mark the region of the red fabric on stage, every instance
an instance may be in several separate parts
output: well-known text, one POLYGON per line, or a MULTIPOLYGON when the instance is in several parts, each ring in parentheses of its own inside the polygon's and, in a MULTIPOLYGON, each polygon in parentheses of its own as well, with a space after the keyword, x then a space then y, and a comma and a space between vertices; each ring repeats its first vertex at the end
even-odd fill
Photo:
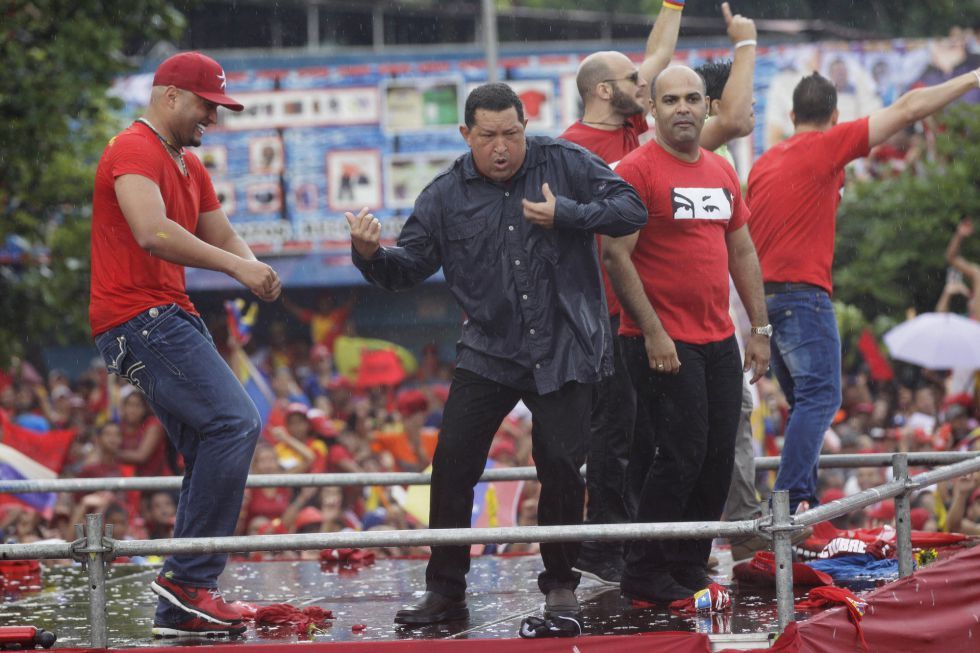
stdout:
MULTIPOLYGON (((978 651, 980 639, 980 585, 976 580, 980 575, 980 547, 973 547, 942 561, 931 564, 909 577, 881 587, 861 597, 868 602, 868 609, 861 623, 869 653, 962 653, 978 651)), ((836 608, 815 616, 800 625, 801 653, 840 653, 858 650, 859 641, 845 609, 836 608)))
MULTIPOLYGON (((389 641, 377 640, 358 642, 343 641, 329 642, 307 642, 300 645, 305 653, 491 653, 569 653, 576 646, 581 653, 711 653, 710 640, 706 634, 681 632, 659 632, 633 636, 585 636, 572 638, 538 639, 494 639, 462 640, 458 639, 389 641)), ((249 644, 238 647, 231 643, 230 647, 252 653, 296 653, 297 643, 268 644, 249 644)), ((227 653, 229 646, 228 642, 216 645, 205 644, 193 647, 196 653, 213 653, 219 650, 227 653)), ((187 653, 187 646, 153 646, 153 653, 187 653)), ((65 648, 51 650, 65 653, 105 653, 106 649, 65 648)))
MULTIPOLYGON (((775 584, 775 554, 768 551, 757 551, 752 560, 736 564, 733 569, 733 577, 741 582, 761 584, 775 584)), ((834 585, 832 577, 803 563, 792 563, 793 585, 806 586, 834 585)))

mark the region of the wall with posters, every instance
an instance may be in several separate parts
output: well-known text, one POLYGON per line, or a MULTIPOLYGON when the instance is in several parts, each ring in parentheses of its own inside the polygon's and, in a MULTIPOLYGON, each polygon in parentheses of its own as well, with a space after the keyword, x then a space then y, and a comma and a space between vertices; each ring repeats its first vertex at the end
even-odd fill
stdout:
MULTIPOLYGON (((220 57, 227 70, 228 92, 248 107, 243 113, 220 112, 220 125, 208 132, 198 153, 212 174, 217 192, 237 231, 264 257, 276 256, 287 286, 334 286, 363 282, 350 264, 344 212, 368 206, 382 222, 383 238, 393 243, 410 212, 416 195, 433 177, 466 151, 458 131, 467 92, 487 79, 483 61, 472 56, 375 56, 340 63, 307 57, 288 61, 220 57)), ((819 70, 839 87, 841 119, 854 118, 887 104, 916 83, 932 83, 980 65, 977 43, 947 39, 932 41, 846 42, 760 47, 755 79, 757 127, 740 162, 746 168, 755 154, 787 135, 792 87, 806 71, 819 70)), ((586 50, 501 57, 501 75, 524 101, 530 132, 557 135, 580 115, 580 103, 573 76, 586 50)), ((121 79, 116 89, 135 111, 149 94, 151 73, 121 79)), ((708 60, 730 57, 730 49, 679 49, 675 60, 694 66, 708 60)), ((220 274, 188 270, 188 287, 199 290, 230 287, 220 274)), ((980 103, 980 91, 973 91, 963 101, 980 103)), ((626 52, 638 62, 642 52, 626 52)))

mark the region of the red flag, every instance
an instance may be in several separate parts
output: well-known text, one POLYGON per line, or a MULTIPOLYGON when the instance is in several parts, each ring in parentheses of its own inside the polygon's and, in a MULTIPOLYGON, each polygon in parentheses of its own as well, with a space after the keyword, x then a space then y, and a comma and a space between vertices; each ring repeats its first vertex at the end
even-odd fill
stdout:
POLYGON ((888 361, 882 353, 877 342, 869 328, 865 327, 862 331, 858 341, 858 348, 869 368, 870 374, 873 380, 878 381, 891 381, 894 377, 894 373, 888 361))
MULTIPOLYGON (((12 422, 5 411, 0 410, 0 481, 35 480, 56 478, 63 468, 71 444, 76 434, 75 429, 55 430, 40 432, 25 428, 12 422)), ((30 506, 49 518, 52 512, 56 496, 54 493, 35 493, 14 495, 0 492, 0 503, 16 503, 30 506)))

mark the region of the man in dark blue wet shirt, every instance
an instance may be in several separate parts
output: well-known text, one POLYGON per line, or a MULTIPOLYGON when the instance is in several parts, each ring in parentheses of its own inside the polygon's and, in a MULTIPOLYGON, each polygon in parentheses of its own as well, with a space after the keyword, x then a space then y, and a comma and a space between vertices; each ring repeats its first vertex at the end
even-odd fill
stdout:
MULTIPOLYGON (((522 103, 510 87, 497 83, 480 86, 467 97, 462 135, 471 149, 423 190, 394 247, 380 247, 380 223, 366 209, 346 215, 351 229, 353 261, 370 283, 395 291, 413 287, 442 267, 447 284, 466 315, 458 347, 457 363, 433 460, 430 513, 430 528, 470 527, 474 488, 483 471, 494 432, 520 399, 533 415, 533 453, 541 486, 537 521, 542 525, 581 524, 585 488, 579 472, 588 448, 592 384, 612 371, 610 329, 593 234, 628 235, 644 226, 647 213, 637 194, 598 158, 576 145, 546 137, 526 136, 522 103)), ((469 546, 434 546, 426 574, 427 591, 417 604, 397 612, 395 623, 416 625, 468 619, 465 592, 469 560, 469 546)), ((546 596, 545 615, 578 615, 579 607, 574 591, 581 575, 571 569, 577 557, 578 543, 542 543, 541 553, 545 569, 538 577, 539 588, 546 596)))

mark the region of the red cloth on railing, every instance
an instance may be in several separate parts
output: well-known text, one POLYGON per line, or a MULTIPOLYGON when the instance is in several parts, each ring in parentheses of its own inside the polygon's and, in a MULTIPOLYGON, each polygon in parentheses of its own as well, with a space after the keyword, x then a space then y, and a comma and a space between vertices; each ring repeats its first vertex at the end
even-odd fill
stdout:
POLYGON ((840 587, 816 587, 809 591, 808 598, 796 603, 796 608, 802 610, 812 610, 839 605, 846 605, 849 620, 854 624, 859 639, 864 650, 868 650, 868 645, 865 639, 863 630, 860 623, 867 608, 867 602, 854 595, 850 590, 840 587))

